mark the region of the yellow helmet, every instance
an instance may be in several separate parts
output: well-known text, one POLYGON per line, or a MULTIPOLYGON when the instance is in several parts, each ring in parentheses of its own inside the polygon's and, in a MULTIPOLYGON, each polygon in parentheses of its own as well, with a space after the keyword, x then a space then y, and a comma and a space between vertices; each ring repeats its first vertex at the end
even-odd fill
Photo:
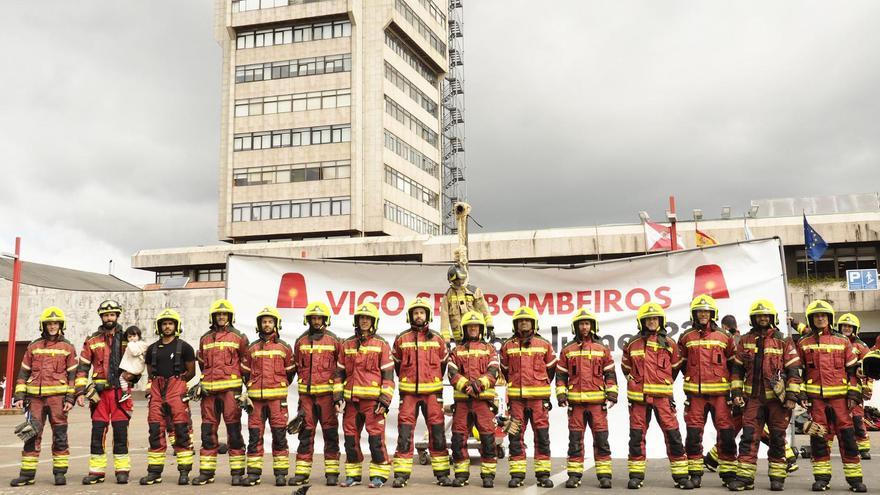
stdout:
POLYGON ((320 316, 324 317, 324 325, 329 327, 331 319, 331 313, 328 306, 322 302, 318 301, 308 303, 304 313, 303 322, 304 325, 308 326, 308 318, 311 316, 320 316))
POLYGON ((690 307, 691 314, 693 319, 696 319, 695 312, 699 310, 705 310, 711 313, 710 320, 716 320, 718 313, 718 308, 715 299, 706 294, 702 294, 695 297, 692 301, 690 307))
POLYGON ((484 340, 486 333, 486 323, 482 313, 472 310, 464 314, 461 321, 461 327, 463 331, 463 335, 465 339, 467 338, 466 325, 476 324, 480 326, 479 340, 484 340))
POLYGON ((430 323, 432 320, 433 307, 430 304, 426 298, 417 297, 407 306, 406 315, 406 323, 412 323, 411 318, 412 310, 417 308, 421 308, 425 310, 426 314, 426 323, 430 323))
POLYGON ((646 318, 653 317, 658 317, 660 320, 659 331, 662 331, 666 325, 666 315, 664 310, 660 304, 654 301, 649 301, 640 307, 637 313, 637 326, 640 331, 644 330, 643 322, 646 318))
POLYGON ((161 329, 160 325, 163 320, 170 320, 176 322, 176 330, 175 335, 179 336, 182 332, 182 322, 179 314, 174 309, 166 308, 156 316, 154 323, 154 328, 157 335, 161 335, 161 329))
POLYGON ((107 313, 117 313, 120 315, 122 314, 123 310, 121 306, 117 301, 108 299, 100 303, 97 312, 100 316, 107 313))
POLYGON ((354 327, 359 329, 358 322, 358 316, 367 316, 373 318, 373 323, 372 328, 373 332, 379 331, 378 330, 379 312, 377 307, 372 303, 366 302, 357 307, 354 316, 354 327))
POLYGON ((835 313, 833 308, 829 302, 819 299, 817 299, 809 304, 806 309, 806 317, 808 325, 812 328, 815 328, 811 317, 816 314, 824 313, 829 315, 829 325, 832 329, 835 328, 835 313))
POLYGON ((209 314, 209 318, 210 324, 214 325, 214 315, 220 313, 228 313, 230 316, 230 323, 235 323, 235 311, 234 307, 231 302, 226 299, 219 299, 214 301, 211 305, 209 314))
POLYGON ((573 335, 577 336, 577 325, 579 321, 591 321, 591 333, 598 334, 598 327, 599 329, 598 321, 595 314, 586 309, 586 307, 581 307, 573 316, 571 320, 571 330, 573 335))
POLYGON ((262 329, 261 322, 261 318, 265 316, 269 316, 275 318, 275 328, 276 332, 280 332, 281 328, 281 323, 282 319, 280 314, 275 307, 267 306, 261 309, 256 316, 257 332, 261 333, 262 329))
POLYGON ((533 321, 533 329, 536 334, 539 330, 538 316, 536 311, 531 308, 527 306, 521 306, 514 312, 512 321, 514 333, 516 330, 516 321, 522 319, 529 319, 533 321))
POLYGON ((772 317, 771 321, 774 326, 778 326, 779 322, 779 317, 774 305, 771 301, 764 299, 759 299, 752 303, 749 312, 750 319, 754 325, 754 317, 758 315, 768 315, 772 317))
POLYGON ((52 322, 60 322, 60 332, 63 333, 66 327, 66 320, 64 311, 54 305, 43 310, 39 319, 39 327, 41 332, 43 332, 45 327, 45 323, 52 322))
POLYGON ((858 335, 860 328, 860 319, 855 315, 851 313, 846 313, 842 315, 836 322, 838 327, 843 324, 849 325, 854 328, 853 333, 856 335, 858 335))

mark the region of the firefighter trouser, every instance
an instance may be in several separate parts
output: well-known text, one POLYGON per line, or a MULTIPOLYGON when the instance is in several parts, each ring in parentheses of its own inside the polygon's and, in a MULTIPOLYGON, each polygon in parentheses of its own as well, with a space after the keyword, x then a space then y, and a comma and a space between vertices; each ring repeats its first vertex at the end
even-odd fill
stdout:
POLYGON ((684 417, 686 428, 686 436, 685 447, 688 459, 688 470, 690 475, 703 475, 703 434, 708 415, 711 411, 714 426, 718 434, 719 454, 719 464, 718 471, 721 478, 726 479, 732 478, 736 471, 736 459, 737 455, 735 438, 736 432, 732 418, 730 405, 726 395, 709 396, 705 395, 692 395, 686 400, 684 417))
POLYGON ((595 470, 598 479, 611 478, 611 453, 608 438, 607 412, 605 403, 592 404, 571 403, 568 409, 569 440, 567 470, 569 475, 582 476, 584 468, 584 437, 587 425, 591 429, 593 440, 593 453, 595 461, 595 470))
MULTIPOLYGON (((713 460, 719 464, 719 476, 723 479, 729 479, 736 474, 737 464, 735 460, 729 467, 730 471, 722 471, 722 466, 719 453, 721 438, 719 434, 715 445, 711 449, 708 454, 713 460)), ((739 435, 742 430, 743 424, 743 415, 740 410, 739 414, 732 413, 732 421, 734 432, 734 438, 739 435)), ((795 453, 789 444, 786 438, 784 450, 787 464, 795 462, 795 453)), ((760 442, 768 446, 770 442, 769 430, 765 423, 760 436, 760 442)))
POLYGON ((364 458, 360 445, 361 431, 366 427, 371 458, 369 473, 370 478, 376 477, 385 481, 389 478, 391 469, 385 443, 385 414, 376 413, 375 408, 379 401, 366 399, 353 399, 346 402, 343 419, 344 442, 346 453, 346 461, 345 466, 346 476, 360 480, 362 471, 361 464, 364 458))
POLYGON ((207 395, 201 402, 201 446, 199 458, 199 468, 201 473, 212 475, 216 471, 217 461, 217 454, 219 446, 218 432, 221 416, 226 425, 230 471, 233 476, 245 474, 245 446, 241 431, 241 409, 235 398, 235 392, 231 390, 226 390, 207 395))
POLYGON ((470 462, 467 446, 467 440, 474 426, 479 434, 481 459, 481 478, 494 478, 496 471, 495 424, 495 418, 488 401, 475 399, 455 401, 451 433, 452 458, 454 465, 455 478, 468 479, 470 462))
POLYGON ((628 463, 629 477, 644 480, 646 467, 645 438, 649 426, 652 413, 653 413, 664 435, 667 453, 670 464, 673 480, 679 480, 688 476, 688 466, 675 409, 671 397, 661 397, 645 396, 645 402, 630 402, 629 406, 630 422, 630 433, 628 463))
POLYGON ((534 469, 536 477, 545 477, 550 475, 551 466, 550 457, 551 453, 550 446, 548 407, 545 406, 545 401, 549 406, 549 399, 509 399, 509 414, 512 419, 519 419, 522 423, 522 429, 517 435, 509 435, 509 471, 512 478, 524 478, 527 466, 525 445, 523 437, 527 423, 531 422, 534 438, 534 469))
POLYGON ((42 434, 47 420, 51 426, 52 432, 52 457, 53 473, 60 474, 66 473, 68 469, 69 455, 67 412, 63 412, 64 400, 64 395, 56 395, 42 397, 28 396, 29 405, 32 421, 36 423, 36 436, 24 443, 21 456, 21 476, 34 478, 41 449, 42 434))
POLYGON ((870 441, 864 421, 864 405, 861 404, 852 409, 853 423, 857 445, 860 452, 870 452, 870 441))
POLYGON ((154 377, 151 382, 147 419, 149 434, 149 447, 147 456, 148 466, 148 472, 161 474, 164 468, 167 445, 166 440, 166 434, 171 437, 168 433, 169 421, 174 435, 168 442, 173 446, 179 472, 189 472, 192 468, 194 452, 190 432, 190 422, 189 405, 182 400, 187 390, 187 383, 179 377, 154 377))
POLYGON ((299 444, 296 456, 295 474, 309 476, 311 472, 314 449, 314 441, 318 424, 320 423, 324 444, 324 468, 325 476, 329 474, 339 474, 340 470, 339 460, 340 456, 339 435, 338 428, 339 422, 332 394, 314 395, 299 394, 299 410, 304 412, 304 423, 299 435, 299 444))
POLYGON ((756 464, 760 438, 766 424, 769 431, 769 447, 768 452, 769 478, 784 481, 787 475, 787 463, 785 457, 785 435, 790 419, 791 411, 785 408, 779 400, 754 397, 746 399, 742 422, 743 426, 739 449, 737 476, 748 481, 754 481, 757 468, 756 464))
POLYGON ((262 475, 263 457, 264 450, 263 441, 266 420, 268 421, 272 438, 273 472, 275 476, 288 474, 289 468, 288 445, 286 435, 286 429, 288 421, 288 412, 286 399, 260 400, 253 401, 253 409, 248 418, 248 429, 249 437, 247 449, 247 474, 262 475))
POLYGON ((398 441, 392 465, 395 476, 400 476, 407 478, 411 475, 413 459, 413 443, 414 431, 419 413, 423 416, 428 427, 429 443, 429 450, 433 472, 435 476, 444 476, 449 474, 449 454, 446 444, 442 396, 435 394, 421 394, 401 393, 398 412, 398 441))
POLYGON ((123 396, 120 388, 106 388, 99 393, 100 401, 90 405, 92 427, 91 434, 89 468, 89 475, 104 476, 107 466, 107 462, 104 445, 108 431, 108 427, 112 427, 113 439, 114 469, 116 473, 126 473, 130 471, 131 463, 128 448, 128 430, 133 404, 130 398, 121 403, 117 401, 123 396))
POLYGON ((843 471, 847 481, 862 481, 862 471, 852 416, 847 406, 845 397, 829 399, 811 398, 810 415, 813 421, 826 427, 829 433, 823 438, 810 436, 812 471, 816 480, 831 480, 831 467, 829 442, 833 441, 835 433, 839 440, 839 447, 843 465, 843 471))

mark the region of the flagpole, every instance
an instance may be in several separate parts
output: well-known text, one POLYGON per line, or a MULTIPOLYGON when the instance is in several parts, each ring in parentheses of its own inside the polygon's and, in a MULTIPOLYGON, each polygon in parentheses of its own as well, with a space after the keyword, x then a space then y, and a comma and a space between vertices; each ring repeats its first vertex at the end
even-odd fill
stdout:
POLYGON ((595 228, 595 246, 597 257, 597 261, 601 261, 601 255, 599 241, 599 232, 598 223, 594 224, 595 228))
MULTIPOLYGON (((812 298, 811 293, 811 288, 809 274, 809 259, 810 259, 808 251, 809 251, 809 246, 808 248, 806 236, 804 240, 805 254, 805 265, 806 277, 807 297, 809 301, 812 298)), ((802 210, 802 214, 805 221, 806 221, 805 214, 805 210, 802 210)))

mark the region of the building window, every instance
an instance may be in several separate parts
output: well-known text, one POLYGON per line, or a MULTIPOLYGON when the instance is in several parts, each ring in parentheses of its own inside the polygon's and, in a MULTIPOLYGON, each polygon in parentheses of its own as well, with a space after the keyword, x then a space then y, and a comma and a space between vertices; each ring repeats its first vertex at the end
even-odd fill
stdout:
POLYGON ((438 117, 438 106, 436 102, 421 91, 388 62, 386 60, 385 65, 385 77, 429 113, 435 117, 438 117))
POLYGON ((438 195, 431 190, 399 172, 386 164, 385 169, 385 179, 386 183, 435 209, 438 207, 438 195))
POLYGON ((313 24, 281 27, 252 31, 241 32, 236 34, 236 49, 246 49, 321 40, 345 37, 351 37, 351 21, 341 21, 317 23, 313 24))
POLYGON ((300 182, 350 178, 351 168, 350 160, 294 164, 233 169, 233 186, 248 186, 300 182))
POLYGON ((874 246, 867 247, 836 247, 827 249, 820 260, 816 262, 806 257, 806 251, 802 249, 795 251, 796 268, 798 277, 806 277, 808 269, 810 278, 834 278, 841 279, 845 278, 847 270, 877 268, 877 251, 874 246))
POLYGON ((232 11, 233 13, 272 8, 304 3, 309 0, 232 0, 232 11))
POLYGON ((235 77, 236 83, 243 83, 257 81, 302 77, 313 75, 343 72, 351 72, 351 54, 340 54, 327 56, 245 65, 236 67, 235 77))
POLYGON ((351 92, 349 88, 344 89, 261 97, 248 99, 235 100, 235 117, 243 117, 321 109, 330 109, 351 106, 351 92))
POLYGON ((196 281, 201 282, 211 282, 224 281, 226 278, 226 270, 222 268, 216 269, 200 269, 196 270, 196 281))
POLYGON ((155 277, 155 284, 162 284, 167 280, 174 277, 184 277, 184 271, 180 270, 181 271, 168 271, 156 272, 155 277))
POLYGON ((260 221, 282 219, 316 217, 349 215, 351 211, 350 197, 337 197, 335 198, 318 198, 298 200, 290 200, 267 202, 234 204, 232 208, 232 222, 260 221))
POLYGON ((334 143, 351 142, 351 128, 349 124, 344 125, 322 126, 306 128, 289 129, 237 134, 234 136, 233 147, 234 151, 245 151, 265 149, 303 146, 334 143))
POLYGON ((392 151, 399 156, 405 159, 427 173, 436 178, 439 178, 439 167, 438 163, 432 160, 414 148, 409 145, 390 131, 384 130, 384 138, 385 147, 392 151))
POLYGON ((446 25, 446 16, 440 8, 431 0, 417 0, 425 9, 429 11, 431 15, 436 21, 442 25, 446 25))
POLYGON ((393 203, 386 201, 384 204, 384 216, 388 220, 401 225, 421 234, 439 235, 439 225, 432 222, 393 203))
POLYGON ((438 84, 437 74, 428 64, 424 63, 418 55, 410 48, 396 35, 387 30, 385 32, 385 39, 386 45, 406 62, 415 70, 428 82, 436 88, 438 84))
POLYGON ((429 42, 430 46, 445 59, 446 55, 446 45, 409 6, 404 0, 395 0, 395 8, 417 31, 425 40, 429 42))
POLYGON ((411 114, 387 95, 385 97, 385 107, 386 113, 394 118, 424 140, 436 148, 438 145, 438 134, 420 120, 411 114))

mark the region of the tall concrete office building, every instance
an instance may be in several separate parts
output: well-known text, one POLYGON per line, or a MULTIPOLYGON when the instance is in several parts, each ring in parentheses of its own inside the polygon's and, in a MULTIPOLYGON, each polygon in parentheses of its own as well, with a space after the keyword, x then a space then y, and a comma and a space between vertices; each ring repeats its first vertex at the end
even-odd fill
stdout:
POLYGON ((441 234, 442 146, 442 83, 448 64, 447 0, 217 0, 215 35, 223 51, 218 232, 221 240, 235 243, 271 240, 297 240, 312 237, 441 234))

